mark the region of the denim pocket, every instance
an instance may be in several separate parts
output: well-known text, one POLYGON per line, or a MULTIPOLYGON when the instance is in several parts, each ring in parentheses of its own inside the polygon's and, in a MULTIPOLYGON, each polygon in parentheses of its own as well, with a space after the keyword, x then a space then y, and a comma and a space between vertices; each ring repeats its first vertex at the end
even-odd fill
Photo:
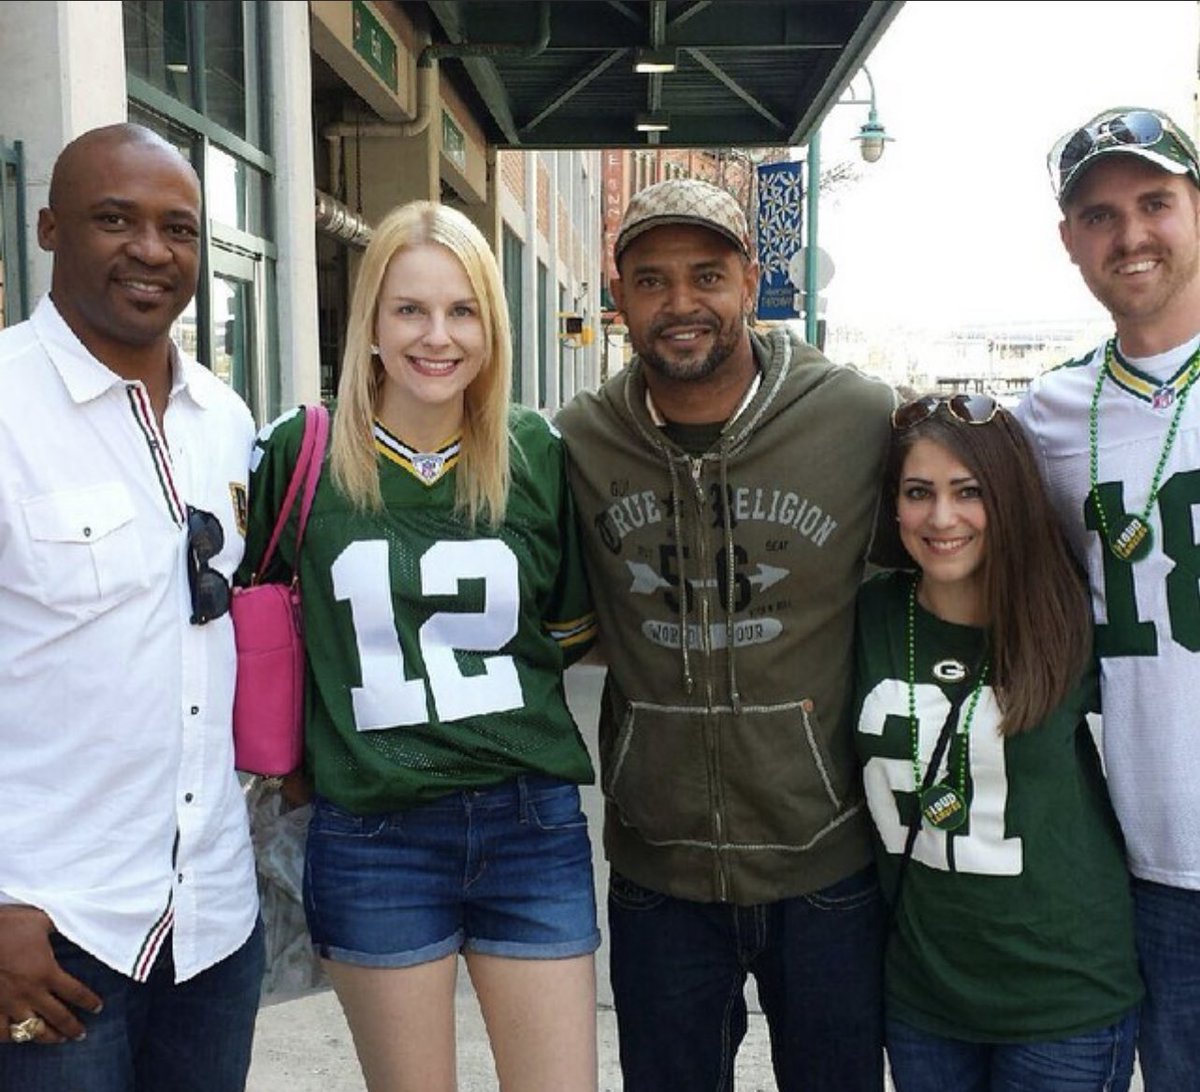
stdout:
POLYGON ((337 837, 368 838, 378 836, 387 826, 391 817, 385 814, 369 815, 359 815, 343 809, 324 798, 318 797, 313 801, 313 812, 310 824, 310 830, 325 835, 337 837))
POLYGON ((610 901, 623 909, 635 911, 642 910, 653 910, 662 904, 669 896, 642 886, 613 870, 610 875, 608 896, 610 901))
POLYGON ((586 827, 587 821, 580 807, 580 796, 578 787, 570 783, 550 788, 541 788, 531 793, 527 802, 527 815, 530 822, 539 829, 547 831, 561 831, 586 827))
POLYGON ((880 900, 881 894, 876 872, 874 865, 818 891, 807 894, 803 898, 816 909, 834 911, 850 911, 860 909, 880 900))

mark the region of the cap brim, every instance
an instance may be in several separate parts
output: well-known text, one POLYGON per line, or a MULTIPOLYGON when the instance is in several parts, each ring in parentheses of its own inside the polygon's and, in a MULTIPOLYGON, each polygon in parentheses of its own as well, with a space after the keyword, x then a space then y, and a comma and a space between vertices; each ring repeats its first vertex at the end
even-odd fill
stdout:
POLYGON ((1067 200, 1071 192, 1090 167, 1100 158, 1116 155, 1136 157, 1146 161, 1173 175, 1185 175, 1193 173, 1191 168, 1164 154, 1147 147, 1127 144, 1117 144, 1095 149, 1086 156, 1074 167, 1061 187, 1058 199, 1060 204, 1067 200))

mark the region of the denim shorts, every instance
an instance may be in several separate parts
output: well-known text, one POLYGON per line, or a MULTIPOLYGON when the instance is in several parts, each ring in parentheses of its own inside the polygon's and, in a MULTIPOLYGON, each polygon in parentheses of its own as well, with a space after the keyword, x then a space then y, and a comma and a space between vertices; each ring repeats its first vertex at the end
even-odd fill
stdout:
POLYGON ((488 789, 455 792, 427 804, 397 812, 365 816, 353 814, 317 796, 307 842, 304 888, 305 908, 313 943, 324 958, 363 966, 402 967, 434 961, 459 951, 513 958, 538 959, 567 958, 594 952, 599 945, 590 840, 577 786, 545 777, 524 775, 488 789))

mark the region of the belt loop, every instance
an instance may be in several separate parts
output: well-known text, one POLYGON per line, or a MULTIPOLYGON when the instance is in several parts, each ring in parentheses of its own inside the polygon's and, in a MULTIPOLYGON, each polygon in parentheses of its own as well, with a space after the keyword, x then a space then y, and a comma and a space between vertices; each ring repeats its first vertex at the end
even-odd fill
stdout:
POLYGON ((522 774, 517 776, 516 781, 518 801, 518 805, 519 821, 524 824, 529 821, 530 792, 526 775, 522 774))

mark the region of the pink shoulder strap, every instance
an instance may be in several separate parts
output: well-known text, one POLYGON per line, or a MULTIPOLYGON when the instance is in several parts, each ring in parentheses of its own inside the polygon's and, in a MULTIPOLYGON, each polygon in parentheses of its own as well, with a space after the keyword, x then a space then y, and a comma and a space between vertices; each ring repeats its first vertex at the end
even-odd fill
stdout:
POLYGON ((318 482, 326 448, 329 424, 328 412, 324 405, 305 406, 305 425, 300 451, 269 542, 257 569, 256 577, 267 569, 268 564, 274 553, 278 540, 294 506, 297 495, 303 486, 303 493, 296 537, 296 554, 298 555, 318 482))

